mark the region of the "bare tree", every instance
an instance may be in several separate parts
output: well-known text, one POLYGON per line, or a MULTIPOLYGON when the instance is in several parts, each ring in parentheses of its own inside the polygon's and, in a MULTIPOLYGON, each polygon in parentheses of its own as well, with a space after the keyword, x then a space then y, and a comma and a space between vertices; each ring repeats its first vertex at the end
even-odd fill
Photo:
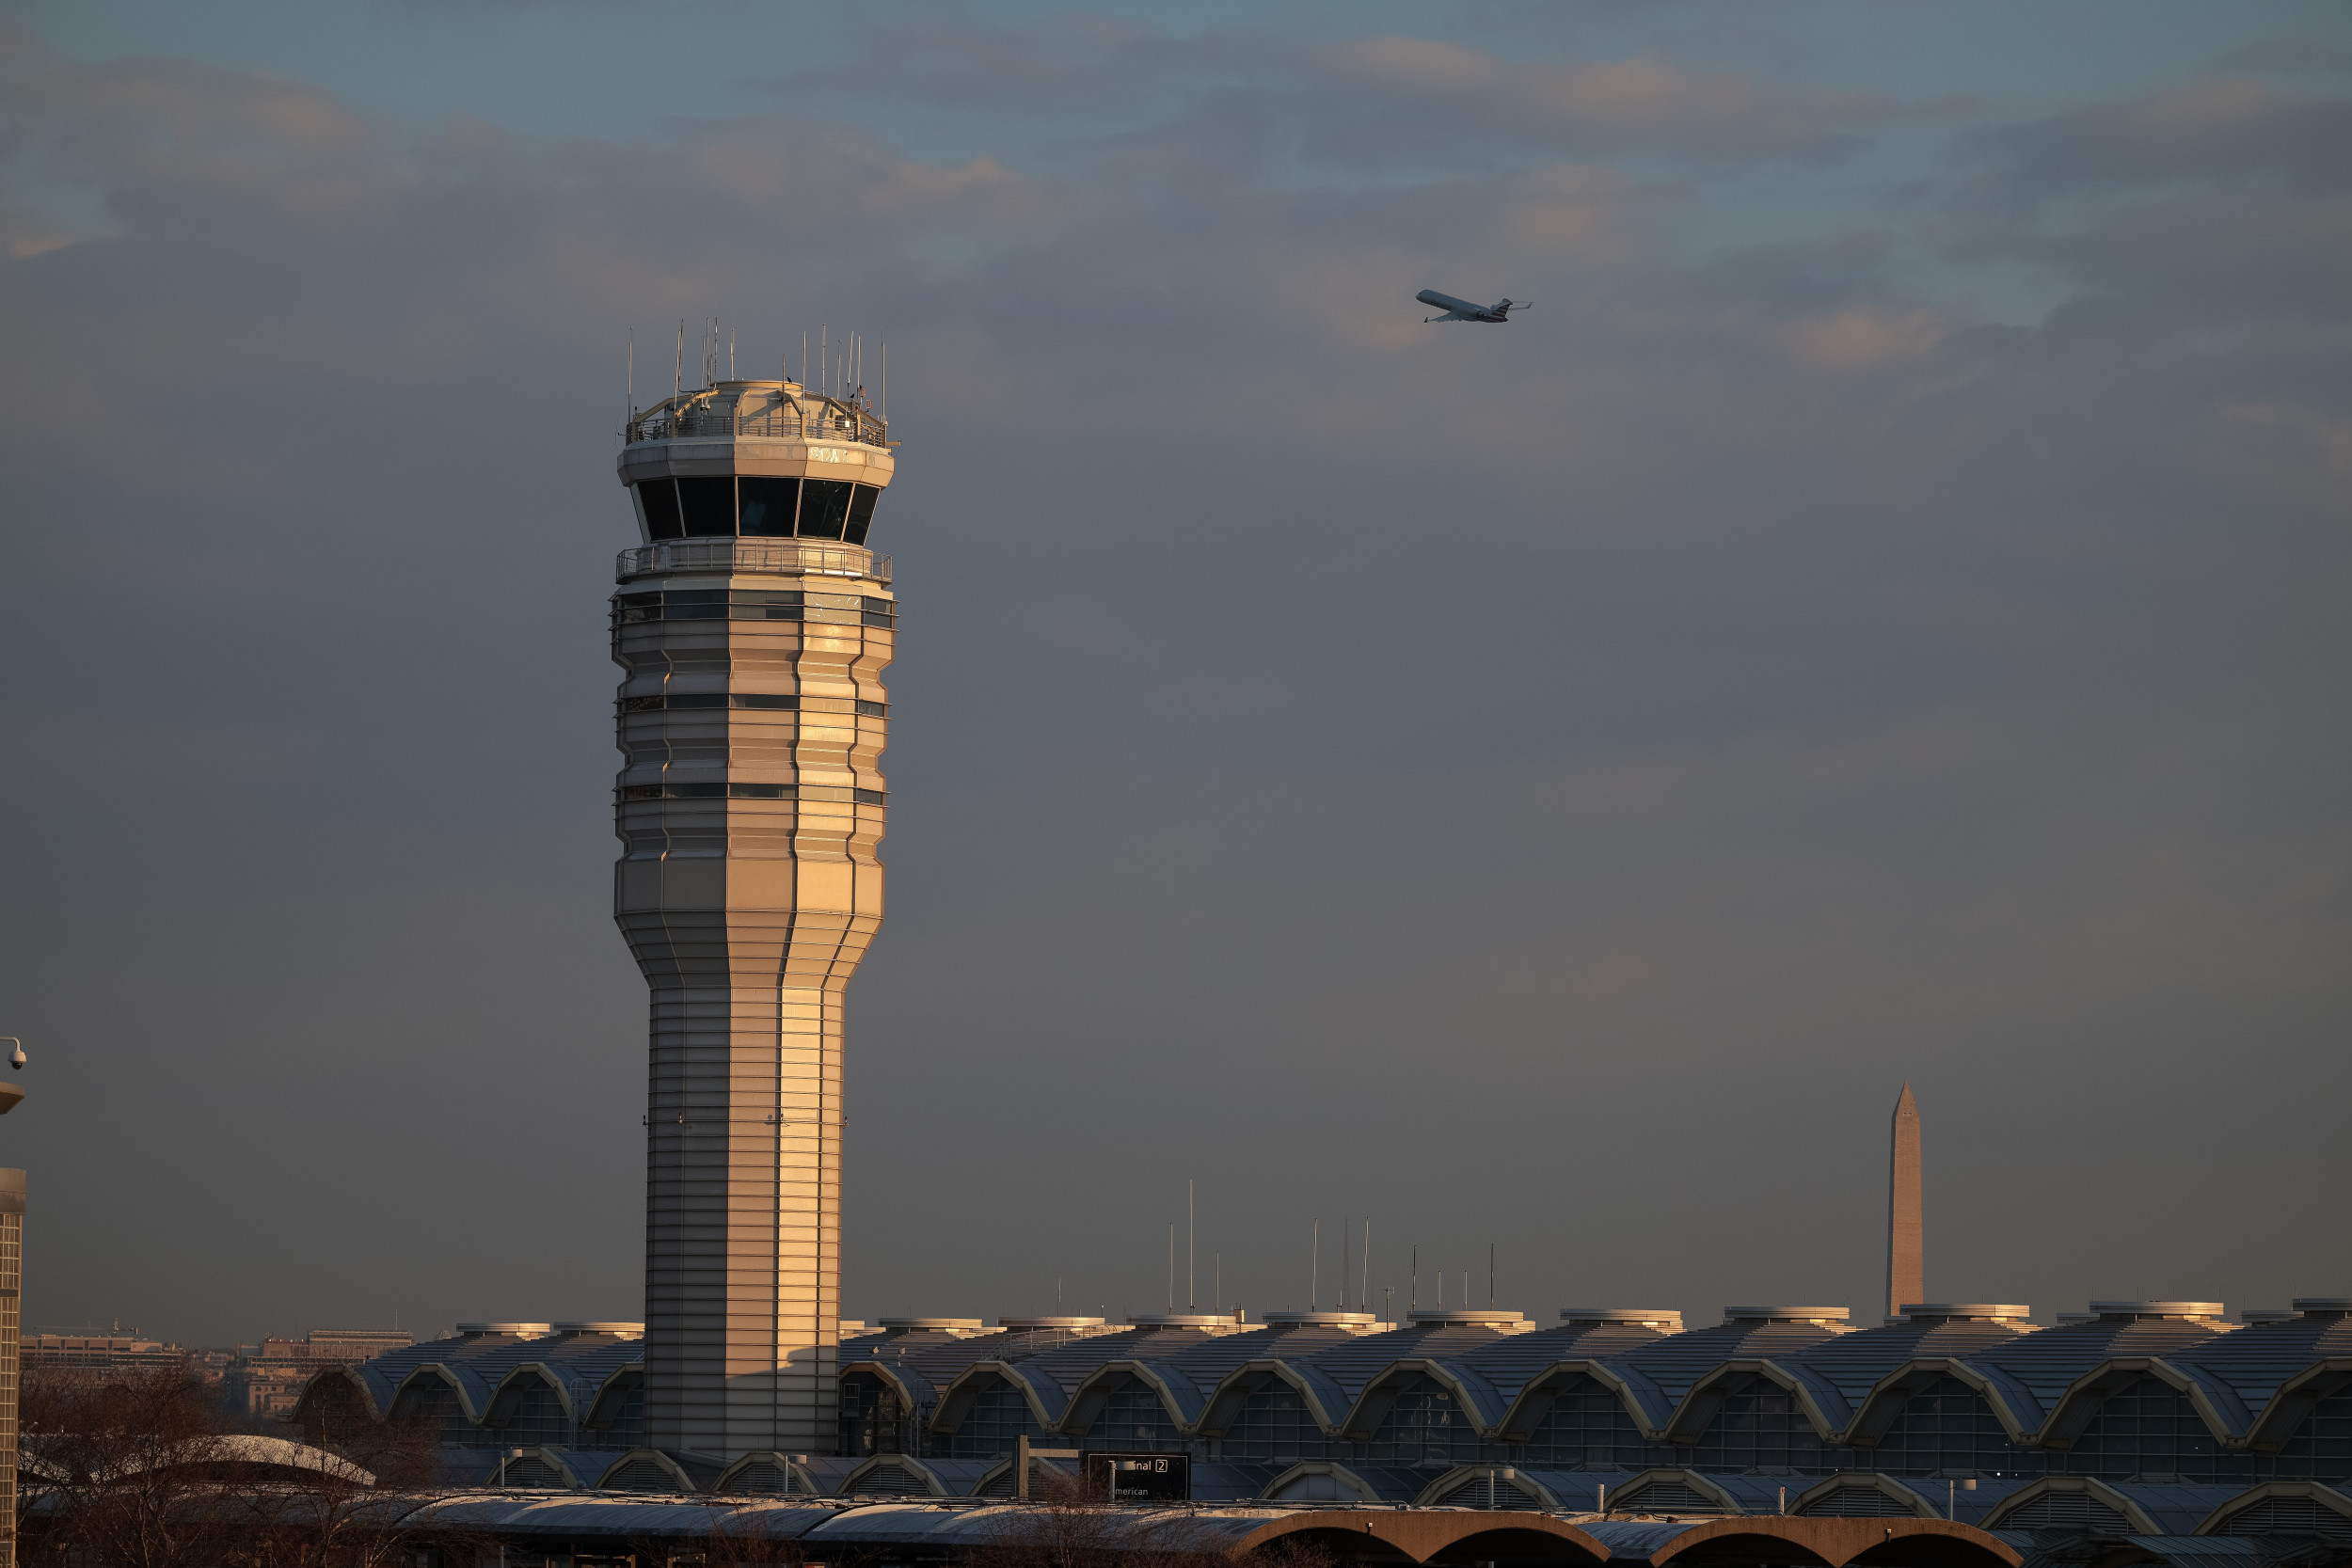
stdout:
POLYGON ((100 1560, 114 1568, 196 1568, 218 1559, 222 1543, 217 1518, 195 1502, 204 1484, 192 1466, 211 1457, 220 1433, 218 1416, 201 1381, 183 1366, 111 1375, 72 1370, 46 1370, 25 1377, 20 1403, 20 1552, 28 1559, 44 1552, 63 1560, 100 1560))
POLYGON ((43 1372, 26 1380, 24 1394, 19 1534, 25 1561, 96 1562, 110 1568, 385 1568, 400 1560, 418 1533, 411 1520, 430 1494, 434 1433, 356 1416, 305 1433, 311 1444, 223 1430, 227 1418, 199 1380, 182 1368, 129 1373, 43 1372))
MULTIPOLYGON (((224 1512, 241 1521, 240 1556, 246 1568, 382 1568, 402 1560, 419 1534, 415 1521, 420 1508, 435 1496, 437 1434, 428 1423, 386 1421, 367 1412, 342 1406, 311 1411, 298 1429, 304 1444, 262 1483, 242 1488, 224 1512)), ((452 1546, 446 1527, 435 1532, 445 1552, 452 1546)))

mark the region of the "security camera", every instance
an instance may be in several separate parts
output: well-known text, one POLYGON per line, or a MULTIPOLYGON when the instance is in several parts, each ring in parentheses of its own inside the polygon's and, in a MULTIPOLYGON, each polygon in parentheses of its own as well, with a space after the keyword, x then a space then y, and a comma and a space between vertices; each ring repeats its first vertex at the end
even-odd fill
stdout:
POLYGON ((12 1069, 21 1070, 26 1063, 26 1056, 20 1040, 10 1037, 14 1049, 8 1061, 12 1069))

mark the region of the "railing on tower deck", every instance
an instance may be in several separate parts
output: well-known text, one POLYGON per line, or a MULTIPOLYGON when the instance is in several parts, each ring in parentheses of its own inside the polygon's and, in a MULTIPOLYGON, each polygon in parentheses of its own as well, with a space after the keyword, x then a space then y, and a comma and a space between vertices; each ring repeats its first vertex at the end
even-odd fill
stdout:
POLYGON ((625 582, 642 577, 686 571, 727 572, 736 574, 821 575, 864 578, 886 583, 892 580, 892 558, 859 547, 803 541, 730 538, 703 538, 662 542, 620 551, 616 562, 616 580, 625 582))
POLYGON ((809 406, 799 408, 784 403, 747 416, 739 413, 739 404, 695 404, 680 408, 663 404, 631 420, 625 433, 625 444, 680 438, 734 438, 739 436, 847 442, 889 449, 888 426, 869 409, 853 403, 827 398, 811 398, 809 406))

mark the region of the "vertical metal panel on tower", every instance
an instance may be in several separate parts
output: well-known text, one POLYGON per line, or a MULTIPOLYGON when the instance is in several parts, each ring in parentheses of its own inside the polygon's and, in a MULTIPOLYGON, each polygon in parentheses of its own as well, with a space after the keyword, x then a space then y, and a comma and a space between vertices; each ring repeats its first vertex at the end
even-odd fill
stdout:
POLYGON ((897 612, 888 560, 841 537, 850 517, 861 535, 894 466, 885 436, 864 408, 817 397, 790 383, 726 382, 674 401, 633 425, 619 466, 627 484, 698 483, 679 527, 715 529, 712 517, 750 517, 761 535, 656 537, 622 556, 613 611, 613 658, 625 669, 617 725, 628 763, 618 780, 615 915, 651 990, 644 1435, 647 1447, 730 1460, 754 1451, 831 1452, 835 1433, 844 990, 882 917, 883 751, 897 612), (813 541, 774 532, 797 509, 813 541))

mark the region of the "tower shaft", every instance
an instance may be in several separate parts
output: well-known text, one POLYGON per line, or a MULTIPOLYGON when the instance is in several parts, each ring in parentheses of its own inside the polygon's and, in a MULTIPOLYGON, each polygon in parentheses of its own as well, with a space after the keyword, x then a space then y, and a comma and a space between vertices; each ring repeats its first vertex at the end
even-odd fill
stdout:
POLYGON ((624 669, 617 726, 628 763, 619 778, 615 915, 652 992, 647 1126, 645 1442, 727 1461, 762 1450, 829 1454, 835 1445, 844 991, 882 916, 884 688, 897 623, 888 562, 861 543, 892 457, 863 407, 813 397, 790 383, 726 383, 673 400, 633 424, 620 468, 634 491, 646 545, 623 553, 613 608, 613 657, 624 669))

